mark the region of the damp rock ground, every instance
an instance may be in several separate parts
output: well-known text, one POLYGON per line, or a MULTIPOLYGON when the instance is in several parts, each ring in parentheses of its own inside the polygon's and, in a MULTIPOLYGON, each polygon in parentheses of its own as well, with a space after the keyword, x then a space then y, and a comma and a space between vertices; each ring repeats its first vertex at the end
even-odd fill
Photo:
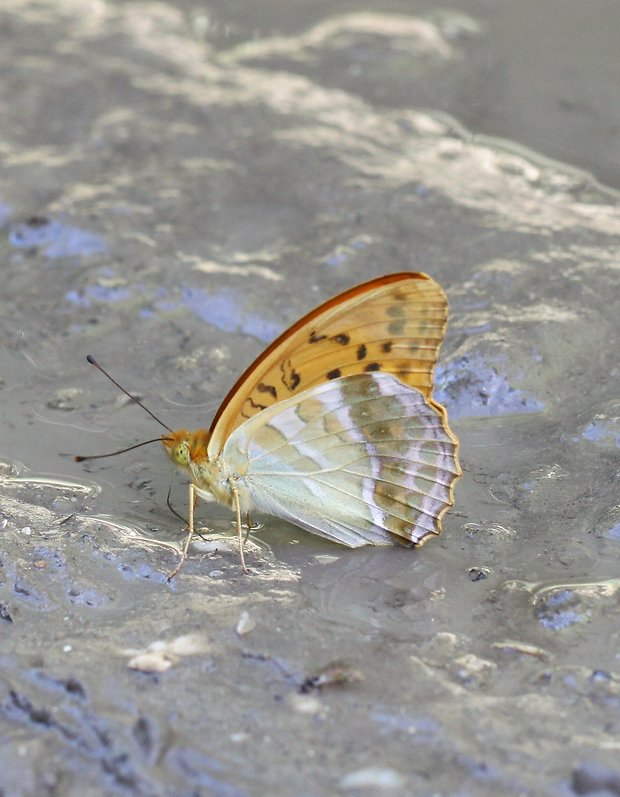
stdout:
MULTIPOLYGON (((485 31, 473 15, 364 12, 335 6, 321 14, 299 9, 295 24, 279 24, 272 5, 268 31, 198 4, 4 1, 0 10, 1 290, 0 637, 0 793, 8 795, 330 795, 337 793, 560 796, 619 793, 620 675, 620 562, 618 349, 620 212, 616 195, 584 174, 499 142, 472 137, 453 120, 407 98, 405 74, 419 85, 460 79, 485 31), (116 458, 77 465, 70 455, 105 452, 158 435, 158 426, 85 363, 91 352, 170 426, 205 426, 238 374, 280 330, 333 293, 382 273, 425 270, 446 286, 452 317, 437 374, 436 396, 446 405, 459 438, 464 470, 443 535, 421 549, 342 550, 269 517, 247 542, 248 577, 241 574, 228 510, 201 503, 200 519, 212 529, 171 585, 167 581, 183 541, 182 524, 166 507, 171 467, 156 445, 116 458)), ((174 480, 169 502, 184 515, 186 487, 174 480)))

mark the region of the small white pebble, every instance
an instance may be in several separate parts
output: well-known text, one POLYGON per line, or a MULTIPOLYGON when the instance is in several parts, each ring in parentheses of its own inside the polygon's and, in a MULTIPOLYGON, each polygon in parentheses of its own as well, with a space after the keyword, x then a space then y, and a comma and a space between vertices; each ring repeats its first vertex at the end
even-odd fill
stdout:
POLYGON ((236 633, 241 636, 249 633, 256 628, 256 622, 252 619, 247 611, 243 611, 240 615, 236 628, 236 633))
POLYGON ((455 659, 455 664, 473 674, 476 674, 496 667, 495 663, 480 658, 473 654, 466 654, 455 659))
POLYGON ((72 651, 72 646, 68 644, 64 646, 63 647, 63 652, 67 653, 72 651))
POLYGON ((145 661, 149 667, 149 662, 154 662, 158 659, 168 662, 165 666, 161 667, 161 662, 155 665, 162 668, 157 671, 163 671, 170 666, 178 663, 179 657, 203 653, 208 650, 209 646, 208 640, 203 636, 196 634, 185 634, 170 641, 160 640, 152 641, 145 649, 124 649, 120 651, 123 655, 132 657, 131 661, 141 664, 134 669, 141 669, 145 661))
POLYGON ((236 743, 241 743, 249 739, 249 734, 245 732, 238 732, 230 735, 229 737, 231 742, 236 743))
POLYGON ((30 527, 28 526, 26 526, 21 529, 21 533, 27 535, 31 535, 32 533, 32 531, 30 527))
POLYGON ((301 714, 305 714, 313 716, 326 713, 326 709, 318 698, 316 696, 293 693, 288 697, 288 702, 294 710, 301 714))
POLYGON ((208 575, 212 578, 219 578, 223 576, 224 575, 224 571, 215 569, 215 570, 210 571, 208 575))
POLYGON ((0 530, 2 530, 7 527, 8 521, 7 519, 3 519, 0 523, 0 530))
POLYGON ((137 655, 130 659, 127 665, 129 668, 144 672, 163 672, 169 669, 172 665, 172 661, 159 653, 153 653, 145 652, 137 655))
POLYGON ((339 561, 341 557, 333 555, 327 554, 321 554, 313 556, 315 561, 321 564, 330 564, 339 561))
POLYGON ((454 660, 452 669, 457 676, 463 679, 470 677, 475 677, 486 676, 495 671, 498 667, 494 662, 480 658, 473 654, 466 654, 454 660))
POLYGON ((376 767, 370 767, 357 770, 349 773, 342 778, 339 785, 341 789, 349 790, 366 788, 369 789, 379 788, 388 789, 403 788, 405 785, 405 780, 402 775, 393 769, 376 767))
POLYGON ((187 634, 173 639, 167 646, 168 652, 180 656, 185 656, 197 654, 205 652, 208 647, 208 642, 197 634, 187 634))

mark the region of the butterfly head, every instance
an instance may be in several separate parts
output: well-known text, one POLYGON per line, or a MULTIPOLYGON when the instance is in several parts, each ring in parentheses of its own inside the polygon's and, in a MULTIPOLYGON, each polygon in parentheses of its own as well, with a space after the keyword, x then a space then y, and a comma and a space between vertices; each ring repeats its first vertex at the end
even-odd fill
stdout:
POLYGON ((210 434, 205 430, 198 430, 193 432, 183 429, 175 431, 167 433, 162 436, 162 442, 167 453, 174 464, 185 470, 190 470, 192 463, 200 464, 204 462, 208 459, 207 448, 210 434))

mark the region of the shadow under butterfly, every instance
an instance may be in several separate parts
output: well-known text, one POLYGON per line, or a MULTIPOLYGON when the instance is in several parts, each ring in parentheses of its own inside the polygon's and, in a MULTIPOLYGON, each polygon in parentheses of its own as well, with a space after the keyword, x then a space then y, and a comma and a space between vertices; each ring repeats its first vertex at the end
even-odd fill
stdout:
POLYGON ((432 399, 433 373, 447 324, 448 300, 440 285, 424 273, 389 274, 348 290, 314 309, 278 337, 237 380, 217 411, 209 429, 169 431, 160 438, 171 460, 190 475, 188 533, 179 564, 168 578, 173 578, 184 563, 194 531, 194 509, 198 497, 225 503, 235 511, 241 561, 244 570, 242 518, 254 509, 286 520, 313 533, 349 547, 392 544, 419 545, 440 532, 442 516, 453 503, 453 487, 461 472, 458 460, 458 440, 449 427, 445 407, 432 399))

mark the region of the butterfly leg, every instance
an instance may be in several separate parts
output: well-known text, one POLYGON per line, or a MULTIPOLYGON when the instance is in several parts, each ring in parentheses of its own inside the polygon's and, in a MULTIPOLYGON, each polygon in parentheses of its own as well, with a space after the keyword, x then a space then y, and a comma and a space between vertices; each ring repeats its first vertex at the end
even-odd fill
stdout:
POLYGON ((243 538, 243 530, 241 518, 241 510, 238 489, 231 483, 231 489, 236 516, 239 545, 239 551, 242 568, 245 574, 249 574, 250 572, 245 563, 243 548, 244 541, 243 538))
POLYGON ((182 567, 187 557, 189 549, 194 532, 194 512, 198 497, 195 490, 194 484, 190 482, 189 489, 188 512, 188 534, 178 563, 174 570, 168 575, 167 580, 168 584, 176 576, 182 567))
POLYGON ((250 532, 252 528, 249 510, 246 514, 245 525, 245 529, 246 529, 243 542, 246 543, 249 537, 250 532))
POLYGON ((244 526, 246 529, 246 541, 249 535, 249 532, 261 530, 264 526, 264 524, 260 522, 253 523, 251 520, 249 511, 247 511, 244 526))

